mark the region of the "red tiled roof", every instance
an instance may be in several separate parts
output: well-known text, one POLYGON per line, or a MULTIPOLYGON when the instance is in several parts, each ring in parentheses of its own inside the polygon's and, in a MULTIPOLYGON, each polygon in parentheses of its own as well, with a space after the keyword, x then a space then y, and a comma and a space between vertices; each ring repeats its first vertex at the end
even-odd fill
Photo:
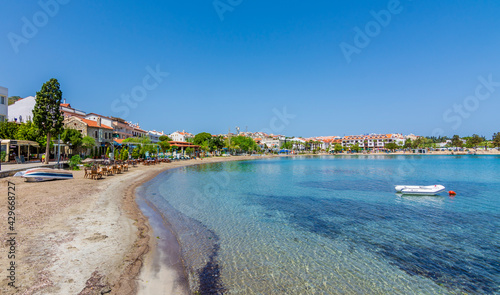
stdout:
POLYGON ((65 107, 71 107, 69 103, 64 103, 66 104, 61 103, 60 106, 65 107))
POLYGON ((114 142, 118 142, 116 143, 122 144, 122 143, 124 139, 114 139, 114 142))
POLYGON ((94 121, 86 119, 81 118, 80 120, 81 120, 85 123, 90 127, 100 128, 113 130, 114 129, 106 125, 102 124, 100 125, 102 126, 98 126, 96 121, 94 121))

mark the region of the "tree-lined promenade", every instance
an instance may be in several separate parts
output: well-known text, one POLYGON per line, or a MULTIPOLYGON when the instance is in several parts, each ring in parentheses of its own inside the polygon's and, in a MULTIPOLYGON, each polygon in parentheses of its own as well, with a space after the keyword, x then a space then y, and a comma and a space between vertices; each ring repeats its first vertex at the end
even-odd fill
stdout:
MULTIPOLYGON (((142 158, 161 155, 163 156, 181 153, 185 155, 198 157, 209 155, 262 153, 263 154, 284 152, 303 153, 311 153, 327 152, 331 153, 354 152, 373 152, 374 148, 369 148, 366 143, 361 147, 358 143, 348 146, 338 143, 326 145, 316 140, 305 140, 297 141, 290 137, 286 137, 277 144, 269 146, 255 138, 242 135, 213 135, 207 132, 202 132, 186 140, 192 143, 196 148, 189 146, 185 149, 175 145, 171 145, 172 139, 167 136, 160 136, 159 142, 153 143, 148 136, 126 138, 119 144, 113 141, 100 144, 91 136, 83 136, 81 131, 64 126, 63 121, 64 117, 60 109, 62 94, 59 82, 55 79, 51 79, 42 85, 41 90, 37 93, 35 106, 33 110, 33 121, 23 122, 0 122, 0 138, 5 139, 27 140, 37 142, 40 148, 45 147, 45 163, 48 163, 49 159, 57 138, 66 146, 64 152, 71 156, 75 155, 94 158, 108 158, 112 155, 114 159, 142 158)), ((377 146, 377 151, 391 151, 417 149, 462 148, 471 149, 488 149, 500 147, 500 131, 492 135, 491 140, 487 140, 485 136, 475 135, 460 138, 459 134, 451 137, 417 137, 413 140, 407 139, 400 145, 396 142, 384 142, 382 149, 377 146)), ((6 157, 5 152, 2 152, 2 162, 6 157)))

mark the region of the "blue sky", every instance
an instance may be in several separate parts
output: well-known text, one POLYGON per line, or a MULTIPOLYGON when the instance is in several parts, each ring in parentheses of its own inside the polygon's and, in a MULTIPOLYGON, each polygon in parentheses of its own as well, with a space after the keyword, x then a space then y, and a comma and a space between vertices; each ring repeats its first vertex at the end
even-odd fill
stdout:
POLYGON ((155 130, 224 133, 235 126, 252 131, 263 130, 297 136, 341 135, 371 133, 412 133, 424 135, 480 134, 490 138, 493 132, 499 132, 500 86, 500 1, 317 1, 313 3, 304 1, 219 0, 215 1, 97 1, 43 0, 39 1, 1 1, 0 8, 3 12, 0 30, 0 85, 9 88, 9 95, 29 96, 35 94, 44 82, 53 77, 59 79, 63 95, 72 106, 85 111, 120 117, 140 124, 142 128, 155 130), (44 10, 40 3, 49 3, 44 10))

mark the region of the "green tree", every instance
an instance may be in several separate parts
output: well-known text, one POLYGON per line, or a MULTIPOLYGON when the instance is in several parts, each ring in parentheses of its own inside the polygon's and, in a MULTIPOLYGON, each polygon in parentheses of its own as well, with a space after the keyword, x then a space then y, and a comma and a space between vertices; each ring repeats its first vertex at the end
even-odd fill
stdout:
POLYGON ((342 147, 338 142, 337 144, 335 144, 334 148, 334 152, 337 153, 342 152, 343 148, 342 147))
POLYGON ((293 146, 293 143, 290 141, 286 141, 288 142, 283 142, 281 146, 281 149, 286 149, 291 150, 293 146))
POLYGON ((201 133, 196 134, 193 140, 193 143, 196 145, 203 145, 203 143, 208 142, 212 137, 211 133, 203 132, 201 133))
POLYGON ((60 110, 60 105, 62 97, 62 92, 60 89, 60 85, 57 79, 52 78, 43 85, 40 91, 36 93, 36 99, 33 111, 33 121, 35 125, 43 134, 47 136, 45 164, 49 164, 50 142, 51 136, 54 136, 58 134, 62 131, 64 118, 60 110))
POLYGON ((209 149, 212 151, 216 150, 217 151, 218 151, 223 148, 224 148, 225 144, 224 145, 224 140, 222 136, 217 136, 215 137, 211 137, 211 139, 209 141, 209 149))
POLYGON ((257 145, 253 139, 249 137, 241 136, 238 136, 231 138, 231 143, 235 149, 240 149, 246 152, 249 152, 257 150, 257 145))
POLYGON ((12 96, 8 98, 8 104, 9 106, 13 104, 17 101, 23 98, 20 97, 18 96, 12 96))
POLYGON ((354 145, 350 147, 351 151, 359 152, 361 149, 361 148, 357 143, 354 145))
POLYGON ((21 140, 26 140, 33 141, 37 142, 40 146, 43 146, 46 142, 46 138, 34 124, 30 121, 28 121, 28 122, 20 124, 19 124, 15 138, 21 140))
POLYGON ((392 150, 393 151, 399 148, 399 147, 396 143, 392 142, 385 144, 385 148, 389 150, 392 150))
POLYGON ((82 140, 82 147, 84 147, 86 149, 92 149, 91 152, 91 156, 97 156, 95 152, 94 153, 94 148, 96 144, 94 138, 90 136, 84 136, 82 140))
POLYGON ((121 157, 119 158, 123 161, 124 161, 128 160, 129 154, 128 150, 125 146, 123 149, 122 147, 121 157))
POLYGON ((480 135, 474 134, 473 135, 473 136, 469 138, 468 138, 466 143, 469 147, 474 148, 476 149, 479 144, 484 141, 484 138, 479 136, 480 135))
POLYGON ((492 139, 492 143, 494 147, 500 147, 500 132, 496 132, 498 133, 494 133, 492 139))
POLYGON ((412 148, 412 146, 413 144, 411 139, 409 137, 405 142, 403 146, 405 148, 412 148))
POLYGON ((163 153, 167 152, 170 148, 171 145, 170 145, 169 141, 165 140, 166 141, 162 141, 158 142, 158 144, 160 148, 163 153))
POLYGON ((194 150, 195 149, 191 147, 187 147, 185 151, 186 151, 186 154, 191 155, 193 154, 194 150))
POLYGON ((419 137, 415 139, 412 144, 412 148, 416 149, 417 148, 421 148, 425 147, 426 143, 427 143, 427 139, 423 137, 419 137))
POLYGON ((82 136, 80 131, 73 129, 64 129, 64 130, 61 135, 61 139, 65 144, 69 145, 72 150, 77 150, 82 144, 82 136))
POLYGON ((460 137, 459 135, 454 135, 451 140, 451 143, 453 147, 461 147, 463 146, 463 142, 460 137))
POLYGON ((140 156, 139 148, 135 147, 137 148, 134 148, 132 152, 131 157, 135 159, 138 159, 140 156))
POLYGON ((16 135, 18 131, 19 125, 13 122, 9 122, 3 121, 5 122, 0 122, 0 138, 3 139, 16 139, 16 135))
POLYGON ((163 135, 159 137, 159 140, 162 141, 171 141, 173 140, 169 137, 165 135, 163 135))

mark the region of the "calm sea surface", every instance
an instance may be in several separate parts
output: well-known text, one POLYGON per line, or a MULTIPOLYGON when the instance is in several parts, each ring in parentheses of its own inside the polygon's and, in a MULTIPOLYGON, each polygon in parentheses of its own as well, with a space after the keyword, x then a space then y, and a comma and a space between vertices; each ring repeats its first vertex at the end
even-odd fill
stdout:
POLYGON ((327 156, 286 158, 224 163, 187 167, 168 171, 139 189, 139 193, 158 208, 174 231, 182 247, 182 258, 194 290, 199 290, 203 294, 217 293, 240 294, 500 294, 500 157, 494 156, 327 156), (445 192, 439 196, 397 196, 393 187, 397 184, 420 185, 441 184, 458 194, 450 198, 445 192))

